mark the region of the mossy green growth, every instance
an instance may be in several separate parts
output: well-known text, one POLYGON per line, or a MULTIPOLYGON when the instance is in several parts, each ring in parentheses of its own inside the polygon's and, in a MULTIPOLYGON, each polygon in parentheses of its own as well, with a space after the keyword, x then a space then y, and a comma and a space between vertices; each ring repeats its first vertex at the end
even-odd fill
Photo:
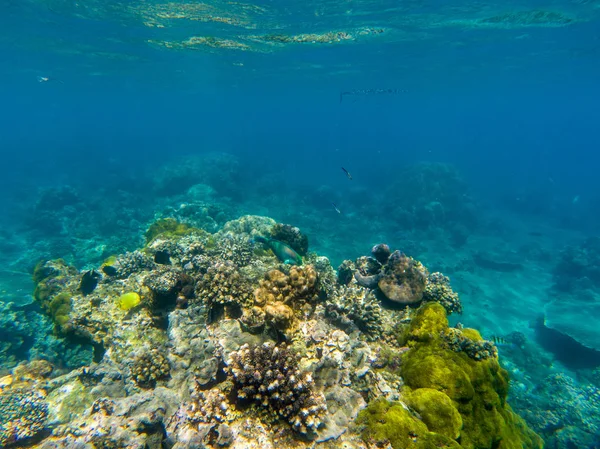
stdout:
POLYGON ((145 234, 147 244, 153 241, 156 237, 161 236, 168 238, 173 238, 180 237, 204 231, 193 227, 187 224, 179 222, 172 218, 163 218, 165 219, 160 219, 150 225, 145 234))
POLYGON ((413 317, 408 333, 409 345, 414 345, 420 342, 424 343, 437 340, 442 332, 448 328, 448 322, 446 312, 443 306, 438 303, 428 303, 420 307, 413 317))
POLYGON ((384 399, 379 399, 372 402, 360 412, 356 422, 362 430, 362 436, 365 441, 382 447, 387 444, 396 449, 424 449, 447 448, 457 449, 461 447, 456 441, 443 435, 430 432, 425 424, 414 416, 399 403, 388 402, 384 399))
POLYGON ((140 304, 141 300, 140 295, 135 292, 129 292, 122 294, 119 298, 117 302, 118 306, 121 310, 128 311, 140 304))
POLYGON ((460 445, 466 449, 507 449, 542 448, 542 440, 519 419, 505 402, 508 391, 508 373, 500 367, 496 357, 478 361, 469 358, 465 353, 453 351, 445 347, 439 334, 448 328, 444 309, 439 304, 427 303, 418 310, 409 330, 412 348, 403 356, 401 373, 406 386, 412 389, 432 389, 443 393, 450 399, 462 418, 463 428, 460 434, 460 445))
POLYGON ((403 396, 407 404, 413 409, 418 412, 422 420, 427 426, 429 430, 456 440, 459 436, 463 425, 462 418, 452 401, 447 395, 442 392, 429 388, 421 388, 413 391, 406 392, 403 396))
POLYGON ((47 312, 55 323, 61 327, 65 325, 69 321, 70 317, 70 313, 72 309, 72 299, 70 294, 66 292, 62 292, 53 297, 47 304, 45 308, 47 312))
POLYGON ((460 330, 462 331, 460 332, 464 335, 463 336, 473 341, 483 341, 483 339, 481 335, 476 329, 468 328, 464 328, 460 330))

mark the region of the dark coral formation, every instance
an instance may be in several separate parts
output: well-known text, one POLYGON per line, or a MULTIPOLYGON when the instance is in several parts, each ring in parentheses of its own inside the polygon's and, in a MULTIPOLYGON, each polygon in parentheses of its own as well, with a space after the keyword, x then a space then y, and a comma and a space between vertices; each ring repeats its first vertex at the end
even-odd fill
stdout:
POLYGON ((371 291, 363 287, 341 287, 328 301, 326 307, 326 312, 328 317, 348 331, 352 331, 353 327, 359 329, 365 336, 369 340, 377 340, 383 335, 382 314, 382 309, 379 301, 371 291))
POLYGON ((312 375, 299 369, 296 355, 283 344, 277 345, 266 343, 262 345, 251 347, 247 345, 242 346, 239 351, 231 353, 227 363, 228 369, 234 380, 238 399, 253 401, 276 412, 280 417, 287 420, 293 427, 297 431, 303 434, 316 431, 322 423, 322 419, 326 409, 324 399, 314 391, 312 375))
POLYGON ((442 305, 448 314, 457 313, 461 314, 463 310, 461 301, 457 293, 452 290, 449 278, 441 273, 436 272, 430 274, 427 278, 425 289, 423 293, 423 300, 427 302, 436 302, 442 305))
POLYGON ((306 256, 308 252, 308 247, 309 245, 307 236, 302 233, 299 228, 291 225, 277 223, 271 228, 270 235, 273 239, 286 243, 300 255, 302 256, 306 256))
POLYGON ((168 361, 161 351, 155 348, 142 353, 135 357, 131 369, 131 374, 133 379, 138 386, 142 388, 154 388, 158 381, 165 380, 170 377, 170 366, 168 361))
POLYGON ((374 258, 382 265, 387 263, 391 255, 390 247, 386 244, 376 244, 372 249, 371 252, 374 258))
POLYGON ((353 261, 349 260, 344 260, 337 270, 338 274, 337 280, 340 285, 348 285, 352 281, 355 270, 356 272, 356 267, 353 261))
POLYGON ((117 257, 114 265, 112 265, 116 270, 116 276, 120 278, 128 278, 131 274, 153 269, 156 265, 152 258, 148 255, 140 251, 135 251, 126 253, 117 257))
POLYGON ((231 233, 225 233, 219 240, 216 249, 212 252, 218 260, 229 261, 239 267, 247 266, 251 262, 253 255, 253 246, 249 238, 245 236, 236 235, 231 233))
POLYGON ((379 288, 386 298, 396 303, 406 305, 419 303, 423 298, 423 292, 425 291, 427 276, 427 272, 423 265, 411 258, 403 254, 399 251, 395 251, 390 257, 388 263, 384 266, 383 274, 378 283, 379 288))
POLYGON ((253 290, 250 283, 242 274, 234 263, 230 261, 218 262, 208 268, 208 270, 198 279, 196 287, 196 300, 208 305, 210 309, 216 305, 227 306, 237 306, 239 307, 251 305, 254 299, 253 290))
POLYGON ((148 287, 152 294, 149 302, 149 306, 152 310, 157 311, 172 309, 178 304, 184 303, 194 297, 194 278, 178 269, 166 267, 162 267, 154 270, 146 277, 144 283, 148 287))
POLYGON ((42 394, 33 390, 21 389, 11 389, 4 392, 0 391, 0 447, 4 447, 12 443, 22 443, 37 436, 45 430, 48 416, 48 406, 42 394))
POLYGON ((456 329, 450 328, 441 334, 448 348, 456 352, 463 352, 471 358, 475 360, 482 360, 497 357, 498 353, 496 348, 493 342, 484 340, 481 338, 477 332, 471 329, 456 329))
POLYGON ((268 272, 260 283, 260 287, 255 291, 256 302, 259 306, 270 302, 276 302, 291 303, 303 300, 312 300, 318 292, 317 285, 318 276, 314 267, 309 264, 304 266, 292 266, 288 275, 278 270, 272 270, 268 272))

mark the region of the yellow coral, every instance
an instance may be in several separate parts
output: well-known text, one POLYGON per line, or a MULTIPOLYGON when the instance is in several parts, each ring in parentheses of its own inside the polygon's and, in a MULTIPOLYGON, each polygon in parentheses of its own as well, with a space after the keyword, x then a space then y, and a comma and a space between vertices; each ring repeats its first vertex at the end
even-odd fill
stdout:
POLYGON ((139 294, 135 292, 129 292, 120 296, 118 300, 118 307, 124 311, 128 311, 140 304, 141 299, 139 294))

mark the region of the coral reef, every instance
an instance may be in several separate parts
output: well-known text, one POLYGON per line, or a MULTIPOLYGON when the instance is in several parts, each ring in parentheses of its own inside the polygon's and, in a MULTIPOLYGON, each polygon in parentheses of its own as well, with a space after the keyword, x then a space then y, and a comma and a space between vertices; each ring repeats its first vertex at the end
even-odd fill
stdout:
POLYGON ((301 256, 306 256, 308 252, 308 247, 309 245, 307 236, 302 233, 299 228, 291 225, 277 223, 270 229, 270 236, 274 239, 286 243, 301 256))
POLYGON ((388 262, 384 267, 382 275, 378 282, 379 288, 386 298, 396 303, 405 305, 419 303, 423 298, 423 293, 425 290, 428 271, 417 261, 403 254, 399 251, 395 251, 389 258, 388 262))
POLYGON ((10 389, 4 392, 0 391, 0 447, 6 446, 12 443, 22 443, 26 440, 36 437, 46 429, 46 424, 48 416, 48 406, 41 392, 24 389, 10 389))
POLYGON ((446 348, 441 334, 448 331, 446 312, 440 304, 428 303, 421 307, 410 326, 409 337, 410 350, 403 356, 402 367, 402 375, 406 386, 415 390, 427 388, 442 392, 450 398, 461 416, 463 424, 460 437, 460 446, 481 448, 510 447, 542 448, 541 438, 527 428, 524 423, 510 408, 506 403, 508 388, 508 373, 501 368, 495 356, 480 360, 475 360, 462 351, 456 352, 446 348))
POLYGON ((132 377, 135 383, 142 388, 155 388, 157 381, 168 379, 170 376, 170 366, 168 361, 162 353, 158 349, 154 348, 146 352, 139 354, 133 361, 131 372, 132 377))
POLYGON ((254 347, 246 345, 242 346, 239 351, 231 353, 227 362, 228 369, 234 379, 238 399, 254 401, 273 410, 280 416, 290 422, 295 430, 304 434, 318 429, 322 422, 322 416, 326 409, 325 400, 313 391, 313 380, 310 373, 303 373, 298 367, 297 357, 284 345, 265 344, 254 347))
POLYGON ((423 300, 426 302, 436 302, 442 305, 448 314, 457 313, 461 314, 463 310, 461 301, 457 293, 454 292, 451 287, 449 278, 441 273, 437 272, 430 274, 427 278, 425 289, 423 293, 423 300))
POLYGON ((237 306, 238 308, 252 304, 254 300, 253 290, 250 284, 233 262, 226 261, 224 262, 218 262, 208 268, 205 274, 201 276, 196 285, 196 297, 195 301, 200 301, 206 304, 210 309, 217 305, 226 306, 237 306))
MULTIPOLYGON (((446 313, 460 311, 460 302, 442 273, 429 274, 418 261, 378 244, 371 256, 345 263, 336 274, 328 258, 309 252, 301 265, 288 266, 251 240, 270 234, 277 223, 265 217, 243 216, 212 235, 205 231, 156 234, 142 250, 112 257, 81 272, 62 261, 44 262, 35 269, 36 300, 55 324, 58 334, 74 343, 84 341, 93 347, 93 361, 69 373, 41 362, 15 368, 10 376, 0 378, 1 395, 23 387, 44 392, 49 424, 40 435, 39 449, 83 447, 225 447, 298 447, 310 441, 334 447, 365 448, 364 439, 397 447, 475 447, 488 448, 537 447, 537 440, 506 404, 507 378, 494 353, 473 329, 448 329, 446 313), (96 286, 85 294, 79 289, 84 271, 98 273, 96 286), (395 304, 383 295, 387 291, 401 292, 401 300, 412 304, 395 304), (375 281, 370 289, 361 285, 356 274, 375 281), (360 413, 359 431, 352 424, 360 413)), ((303 241, 293 228, 281 225, 280 232, 303 241)))
POLYGON ((335 322, 340 324, 343 328, 352 330, 353 327, 359 329, 365 336, 369 340, 376 340, 382 336, 383 332, 383 323, 382 310, 379 301, 371 291, 363 287, 345 286, 336 291, 328 300, 326 307, 326 312, 328 317, 335 322))
POLYGON ((497 347, 490 341, 486 341, 482 339, 478 332, 472 329, 456 329, 450 328, 442 333, 442 337, 448 348, 456 352, 463 352, 472 359, 477 360, 482 360, 498 356, 497 347))

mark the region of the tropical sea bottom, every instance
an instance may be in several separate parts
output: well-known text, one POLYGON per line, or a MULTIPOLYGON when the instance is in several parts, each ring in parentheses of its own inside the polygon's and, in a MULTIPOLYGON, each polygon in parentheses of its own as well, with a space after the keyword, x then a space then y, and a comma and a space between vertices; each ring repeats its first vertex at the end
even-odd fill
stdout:
MULTIPOLYGON (((290 447, 305 447, 304 436, 290 430, 291 413, 281 412, 278 420, 256 404, 236 404, 244 387, 229 366, 244 342, 252 349, 266 341, 287 341, 300 355, 298 372, 310 371, 324 393, 328 410, 336 409, 331 400, 336 395, 363 406, 374 399, 401 400, 403 396, 373 393, 369 383, 384 391, 401 391, 402 377, 392 362, 377 369, 350 360, 358 356, 377 359, 375 347, 352 334, 353 326, 324 328, 318 336, 308 330, 324 318, 307 297, 277 301, 270 310, 271 334, 260 322, 261 312, 239 325, 241 310, 255 310, 247 304, 232 305, 234 298, 251 298, 256 288, 263 287, 269 268, 290 277, 289 267, 283 267, 267 252, 252 256, 244 242, 253 235, 248 229, 267 231, 274 222, 259 218, 250 226, 241 219, 225 227, 212 243, 202 240, 157 240, 151 251, 169 251, 174 269, 183 270, 189 262, 196 267, 187 269, 196 282, 195 294, 216 305, 208 316, 203 304, 190 304, 171 310, 163 304, 182 296, 169 290, 186 282, 143 258, 130 258, 121 264, 128 267, 115 280, 103 273, 97 290, 85 297, 78 290, 82 274, 65 266, 48 268, 48 295, 37 295, 45 315, 53 318, 54 324, 31 307, 3 302, 3 351, 11 350, 10 369, 18 362, 15 353, 30 359, 51 359, 55 373, 45 365, 25 366, 19 371, 5 369, 2 383, 4 412, 12 404, 28 404, 24 409, 41 418, 19 430, 3 428, 6 444, 12 441, 30 443, 54 433, 38 447, 110 447, 132 438, 140 444, 151 444, 139 435, 166 435, 182 447, 195 441, 216 446, 232 445, 232 439, 269 447, 276 444, 275 433, 290 447), (113 305, 128 291, 140 292, 143 304, 124 311, 113 305), (313 359, 323 351, 346 368, 329 373, 313 359), (253 287, 237 291, 239 275, 253 287), (343 390, 327 390, 328 382, 344 384, 343 390), (293 345, 299 338, 312 343, 300 349, 293 345), (254 424, 259 430, 256 435, 243 428, 254 424), (260 269, 250 270, 255 257, 260 269), (291 312, 282 306, 293 304, 291 312), (165 434, 155 430, 165 426, 165 434), (355 378, 364 369, 363 378, 355 378), (79 436, 73 426, 80 426, 79 436), (213 279, 228 280, 220 284, 213 279)), ((525 234, 511 243, 492 235, 472 235, 464 246, 456 248, 443 239, 420 237, 414 256, 432 271, 440 271, 449 276, 463 303, 463 315, 450 315, 450 324, 479 330, 484 339, 495 342, 501 364, 510 374, 509 403, 546 442, 547 447, 599 448, 600 394, 593 380, 594 370, 582 371, 559 362, 551 344, 542 344, 537 322, 552 289, 552 255, 573 235, 547 235, 533 240, 525 234)), ((15 301, 28 287, 22 272, 5 274, 4 298, 15 301)), ((320 238, 316 252, 346 259, 336 239, 320 238)), ((379 435, 350 431, 347 439, 329 441, 358 447, 379 435)), ((339 406, 339 428, 350 429, 359 410, 339 406)), ((399 359, 405 346, 415 353, 424 342, 414 335, 397 347, 399 359)), ((389 424, 399 418, 384 407, 366 409, 389 424)), ((364 243, 353 241, 353 247, 362 246, 368 255, 371 236, 362 236, 364 243)), ((355 307, 373 307, 365 292, 355 307)), ((426 385, 408 385, 413 390, 440 387, 434 381, 426 385)), ((412 422, 410 432, 431 432, 412 422)), ((332 273, 321 266, 318 278, 325 278, 332 273)), ((356 324, 357 317, 346 312, 346 318, 356 324)), ((347 297, 338 291, 331 298, 347 297)), ((328 440, 323 434, 312 441, 328 440)), ((313 259, 315 266, 325 262, 313 259)))

